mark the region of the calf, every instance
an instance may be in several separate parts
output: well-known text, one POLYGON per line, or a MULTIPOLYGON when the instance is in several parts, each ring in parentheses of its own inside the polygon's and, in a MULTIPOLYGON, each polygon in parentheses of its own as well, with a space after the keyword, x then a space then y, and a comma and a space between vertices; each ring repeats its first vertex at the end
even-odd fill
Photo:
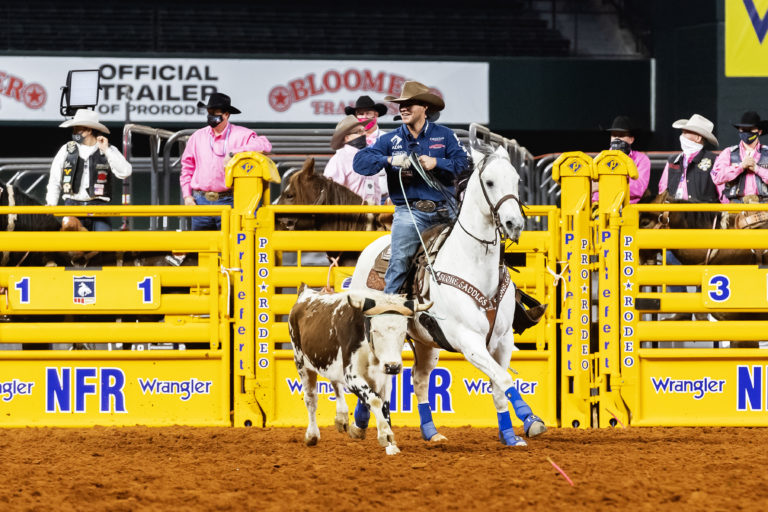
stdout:
MULTIPOLYGON (((317 444, 320 434, 316 421, 317 395, 317 373, 330 380, 334 389, 337 407, 335 425, 340 432, 348 431, 351 437, 363 438, 365 431, 356 425, 349 425, 348 410, 343 391, 344 386, 362 400, 372 412, 376 421, 378 433, 377 439, 389 455, 399 454, 389 422, 389 399, 391 388, 391 375, 399 374, 402 367, 402 352, 408 321, 418 311, 425 311, 432 303, 420 305, 399 296, 372 291, 325 294, 313 291, 302 284, 299 290, 298 298, 289 315, 289 328, 296 366, 302 383, 309 420, 304 442, 309 446, 317 444)), ((367 424, 368 410, 356 411, 357 423, 367 424)))

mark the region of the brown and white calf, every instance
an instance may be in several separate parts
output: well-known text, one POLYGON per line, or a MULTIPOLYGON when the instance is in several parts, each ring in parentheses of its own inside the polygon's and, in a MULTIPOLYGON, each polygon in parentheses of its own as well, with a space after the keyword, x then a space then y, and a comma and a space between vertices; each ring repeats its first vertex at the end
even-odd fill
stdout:
POLYGON ((391 377, 402 370, 402 353, 408 321, 416 312, 428 309, 432 303, 420 305, 399 296, 373 291, 338 293, 319 293, 301 284, 298 298, 289 315, 289 330, 294 353, 294 360, 301 380, 309 419, 305 440, 308 447, 317 444, 320 434, 316 420, 317 398, 317 373, 331 381, 335 394, 337 409, 335 423, 340 432, 348 431, 351 437, 364 438, 365 430, 349 424, 349 412, 344 396, 344 386, 366 404, 375 418, 378 432, 377 439, 389 455, 399 453, 389 421, 389 399, 391 388, 391 377))

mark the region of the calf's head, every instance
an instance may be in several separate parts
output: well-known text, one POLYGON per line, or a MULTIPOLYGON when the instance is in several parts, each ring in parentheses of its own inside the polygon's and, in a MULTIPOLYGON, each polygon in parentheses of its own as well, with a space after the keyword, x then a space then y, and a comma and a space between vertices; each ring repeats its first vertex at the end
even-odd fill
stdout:
POLYGON ((402 368, 402 350, 405 340, 408 322, 417 312, 425 311, 431 307, 433 303, 419 304, 396 295, 391 295, 380 293, 371 293, 365 294, 349 293, 348 300, 349 304, 363 313, 365 325, 365 335, 374 357, 373 364, 379 365, 384 373, 393 375, 399 374, 402 368))

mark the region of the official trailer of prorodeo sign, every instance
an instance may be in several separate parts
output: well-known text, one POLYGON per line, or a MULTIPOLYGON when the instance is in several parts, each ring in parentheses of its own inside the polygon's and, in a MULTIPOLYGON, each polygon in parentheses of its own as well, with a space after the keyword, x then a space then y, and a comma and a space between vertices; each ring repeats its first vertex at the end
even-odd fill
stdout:
MULTIPOLYGON (((446 62, 212 59, 85 57, 81 58, 0 56, 0 121, 60 121, 59 99, 68 71, 80 69, 100 69, 101 93, 96 109, 102 121, 167 122, 200 122, 197 101, 203 101, 213 92, 226 92, 242 112, 238 117, 238 122, 291 123, 336 123, 348 105, 353 105, 358 96, 365 94, 379 101, 386 95, 398 95, 406 80, 417 79, 427 85, 451 106, 442 113, 441 123, 488 123, 488 63, 446 62)), ((396 113, 392 106, 389 114, 396 113)))

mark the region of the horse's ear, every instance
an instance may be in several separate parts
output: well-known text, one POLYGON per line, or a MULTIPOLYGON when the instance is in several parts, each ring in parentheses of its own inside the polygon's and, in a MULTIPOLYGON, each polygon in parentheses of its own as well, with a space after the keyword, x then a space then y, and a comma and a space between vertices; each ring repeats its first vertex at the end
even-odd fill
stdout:
POLYGON ((495 154, 509 160, 509 153, 505 150, 503 146, 499 146, 495 149, 494 154, 495 154))
POLYGON ((473 161, 475 165, 482 160, 485 155, 473 147, 470 147, 471 154, 472 160, 473 161))
POLYGON ((314 175, 315 160, 311 157, 307 157, 301 169, 300 173, 302 177, 314 175))

